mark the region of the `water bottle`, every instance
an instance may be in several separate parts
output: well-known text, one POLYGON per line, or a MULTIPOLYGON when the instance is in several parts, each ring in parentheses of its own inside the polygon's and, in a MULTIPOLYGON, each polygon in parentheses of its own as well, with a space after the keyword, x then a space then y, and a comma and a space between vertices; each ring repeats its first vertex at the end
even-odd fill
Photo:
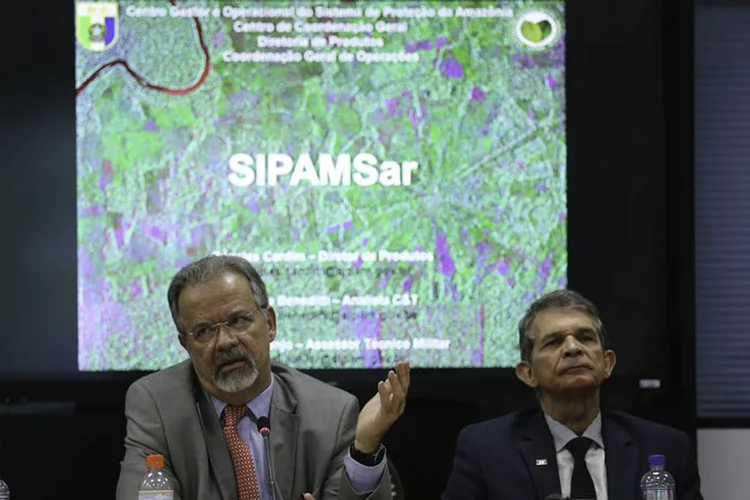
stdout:
POLYGON ((146 460, 148 470, 144 475, 139 488, 138 495, 138 500, 173 500, 174 494, 174 486, 166 473, 164 469, 164 455, 154 454, 147 456, 146 460))
POLYGON ((671 474, 665 470, 665 455, 649 455, 649 462, 650 469, 641 479, 640 486, 643 500, 675 500, 675 481, 671 474))
POLYGON ((10 493, 8 485, 1 478, 0 481, 0 500, 9 500, 10 498, 10 493))

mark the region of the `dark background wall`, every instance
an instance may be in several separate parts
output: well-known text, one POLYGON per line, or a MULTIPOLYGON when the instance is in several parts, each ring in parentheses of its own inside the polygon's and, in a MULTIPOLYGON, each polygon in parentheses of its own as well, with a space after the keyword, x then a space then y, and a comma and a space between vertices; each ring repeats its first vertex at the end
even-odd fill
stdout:
MULTIPOLYGON (((679 83, 682 67, 678 12, 671 1, 637 0, 629 2, 570 2, 567 14, 567 52, 570 285, 598 303, 613 334, 624 372, 604 388, 605 403, 694 432, 695 423, 691 323, 683 317, 692 304, 684 291, 684 242, 693 235, 681 229, 689 219, 680 171, 691 166, 678 141, 684 127, 679 83), (664 380, 661 390, 638 390, 638 379, 652 376, 664 380)), ((51 0, 37 7, 31 23, 9 23, 16 45, 5 54, 11 77, 3 81, 3 125, 12 133, 4 148, 6 186, 0 214, 4 227, 3 261, 22 264, 9 266, 2 302, 6 319, 0 326, 0 357, 10 364, 9 353, 46 359, 53 364, 63 357, 75 360, 75 346, 61 327, 58 335, 37 335, 47 324, 75 325, 75 228, 68 227, 75 216, 75 164, 59 166, 75 146, 72 40, 73 8, 51 0), (67 211, 48 209, 50 200, 69 204, 67 211)), ((0 473, 13 487, 13 500, 55 498, 62 492, 75 492, 80 498, 113 498, 124 436, 123 400, 126 387, 138 374, 119 374, 96 379, 81 377, 62 380, 14 380, 0 385, 0 473)), ((534 397, 507 371, 448 370, 439 372, 416 370, 406 413, 388 435, 386 445, 402 477, 408 499, 437 499, 450 471, 456 435, 462 426, 534 404, 534 397)), ((315 373, 358 396, 363 404, 374 392, 379 373, 315 373)))
POLYGON ((750 1, 716 2, 701 1, 696 8, 695 59, 695 168, 696 252, 696 343, 701 354, 696 365, 698 415, 716 424, 717 420, 732 419, 729 425, 750 426, 750 389, 737 389, 750 387, 750 337, 747 326, 750 321, 750 179, 750 44, 750 1))

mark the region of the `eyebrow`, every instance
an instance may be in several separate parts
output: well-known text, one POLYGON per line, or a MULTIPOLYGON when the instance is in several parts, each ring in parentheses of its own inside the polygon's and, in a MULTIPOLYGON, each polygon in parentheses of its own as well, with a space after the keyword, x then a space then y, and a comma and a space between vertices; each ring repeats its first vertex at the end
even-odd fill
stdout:
POLYGON ((251 315, 255 312, 251 309, 247 309, 243 307, 243 308, 234 309, 227 315, 227 319, 238 316, 239 315, 251 315))
MULTIPOLYGON (((554 331, 540 337, 540 341, 546 341, 550 339, 557 338, 564 335, 566 333, 562 331, 554 331)), ((580 327, 575 330, 574 334, 576 335, 587 334, 585 333, 597 334, 596 330, 591 327, 580 327)))

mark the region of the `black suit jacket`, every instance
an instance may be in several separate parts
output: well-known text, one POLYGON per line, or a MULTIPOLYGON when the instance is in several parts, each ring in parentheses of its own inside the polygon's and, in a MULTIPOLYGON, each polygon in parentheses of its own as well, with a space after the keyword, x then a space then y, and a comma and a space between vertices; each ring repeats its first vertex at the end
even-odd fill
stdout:
MULTIPOLYGON (((541 409, 518 411, 502 417, 468 426, 459 433, 453 469, 442 500, 544 500, 548 495, 561 492, 554 442, 541 409)), ((683 432, 667 426, 647 421, 619 411, 603 410, 602 415, 602 435, 605 447, 608 500, 637 500, 641 498, 639 490, 640 479, 648 470, 648 455, 653 454, 666 454, 666 468, 674 477, 677 485, 675 497, 679 500, 702 500, 695 456, 690 438, 683 432)))

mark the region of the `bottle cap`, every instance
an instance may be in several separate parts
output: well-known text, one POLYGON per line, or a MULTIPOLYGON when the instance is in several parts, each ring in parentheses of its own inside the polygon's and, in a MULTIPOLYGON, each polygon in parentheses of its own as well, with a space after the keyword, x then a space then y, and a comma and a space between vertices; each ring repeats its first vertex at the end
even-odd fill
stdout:
POLYGON ((654 455, 650 455, 649 458, 649 465, 653 467, 656 466, 662 466, 662 468, 665 464, 665 455, 660 454, 656 454, 654 455))
POLYGON ((164 468, 164 458, 162 454, 158 454, 147 455, 146 459, 147 467, 152 468, 164 468))

